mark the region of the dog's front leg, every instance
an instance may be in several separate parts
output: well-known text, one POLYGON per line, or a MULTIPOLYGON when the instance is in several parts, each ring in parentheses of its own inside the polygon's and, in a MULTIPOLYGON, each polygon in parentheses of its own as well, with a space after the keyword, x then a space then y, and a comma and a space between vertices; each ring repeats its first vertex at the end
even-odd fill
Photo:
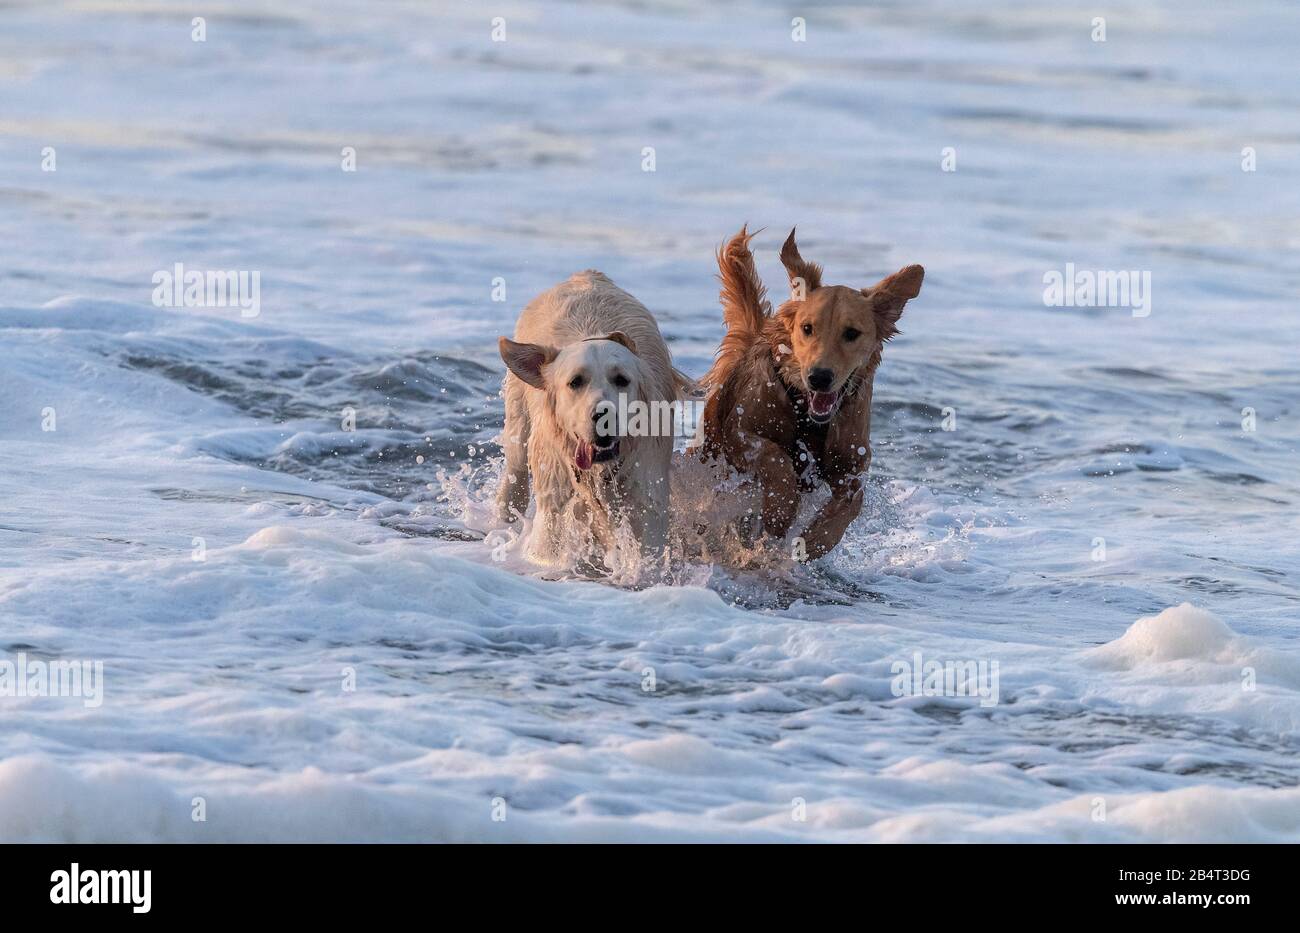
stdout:
POLYGON ((528 556, 536 563, 553 566, 559 564, 564 555, 563 540, 564 519, 562 509, 539 497, 538 506, 533 523, 528 544, 528 556))
POLYGON ((657 445, 641 445, 630 455, 634 469, 621 473, 610 508, 617 521, 625 521, 631 533, 639 544, 644 566, 649 567, 662 563, 668 545, 669 527, 669 472, 672 453, 671 438, 657 445))
POLYGON ((871 386, 869 382, 840 412, 830 430, 819 467, 821 473, 831 490, 831 498, 813 518, 802 536, 807 560, 814 560, 826 555, 841 541, 848 527, 861 512, 864 495, 863 480, 870 466, 872 457, 869 439, 870 421, 871 386))
POLYGON ((668 512, 668 481, 664 473, 662 478, 651 481, 651 488, 641 491, 641 495, 634 496, 630 503, 630 518, 633 529, 641 543, 642 553, 646 560, 653 562, 662 560, 668 546, 669 517, 668 512))
POLYGON ((859 478, 844 478, 832 491, 832 497, 815 515, 802 536, 806 560, 816 560, 830 552, 840 541, 849 526, 860 514, 865 491, 859 478))
POLYGON ((784 539, 797 513, 800 500, 799 479, 789 455, 781 446, 764 437, 747 438, 746 469, 756 477, 761 491, 761 512, 764 534, 784 539))
POLYGON ((503 430, 503 444, 505 463, 496 501, 499 521, 512 524, 526 513, 530 499, 528 453, 531 424, 526 395, 527 388, 521 380, 512 374, 507 374, 503 390, 505 405, 505 422, 503 430))
POLYGON ((528 553, 531 559, 541 564, 554 566, 564 563, 572 535, 566 536, 566 529, 573 525, 576 489, 570 476, 571 470, 562 459, 546 455, 546 448, 534 446, 530 460, 529 469, 535 481, 537 506, 528 544, 528 553))

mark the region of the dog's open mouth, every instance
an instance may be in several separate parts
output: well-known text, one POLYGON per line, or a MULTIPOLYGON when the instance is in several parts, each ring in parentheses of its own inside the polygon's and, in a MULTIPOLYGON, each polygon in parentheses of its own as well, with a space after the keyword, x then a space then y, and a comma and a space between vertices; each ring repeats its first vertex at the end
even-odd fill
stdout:
POLYGON ((579 470, 589 469, 593 464, 607 462, 616 458, 619 452, 619 442, 617 438, 599 438, 595 444, 584 440, 578 440, 575 455, 575 464, 579 470))
POLYGON ((808 394, 808 408, 809 416, 814 422, 823 423, 830 420, 840 396, 839 391, 831 392, 819 392, 813 391, 808 394))

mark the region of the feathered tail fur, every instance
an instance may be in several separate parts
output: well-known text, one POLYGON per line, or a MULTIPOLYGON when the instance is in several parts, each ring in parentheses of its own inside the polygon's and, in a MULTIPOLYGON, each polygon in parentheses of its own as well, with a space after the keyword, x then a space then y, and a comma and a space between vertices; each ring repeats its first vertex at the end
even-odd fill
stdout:
POLYGON ((738 362, 755 338, 763 332, 771 310, 765 288, 757 272, 749 243, 755 234, 748 233, 747 225, 720 247, 717 256, 721 284, 720 297, 727 332, 722 341, 711 374, 727 372, 738 362))

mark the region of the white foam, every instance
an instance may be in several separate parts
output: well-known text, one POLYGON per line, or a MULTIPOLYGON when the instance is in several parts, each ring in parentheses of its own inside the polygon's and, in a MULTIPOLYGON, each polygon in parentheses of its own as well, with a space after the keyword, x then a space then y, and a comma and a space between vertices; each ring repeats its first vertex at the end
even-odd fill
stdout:
POLYGON ((1183 660, 1195 660, 1218 663, 1232 663, 1241 659, 1246 649, 1243 643, 1227 625, 1211 613, 1184 603, 1164 610, 1157 615, 1139 619, 1119 638, 1090 652, 1089 656, 1100 664, 1118 669, 1132 669, 1140 665, 1183 660))

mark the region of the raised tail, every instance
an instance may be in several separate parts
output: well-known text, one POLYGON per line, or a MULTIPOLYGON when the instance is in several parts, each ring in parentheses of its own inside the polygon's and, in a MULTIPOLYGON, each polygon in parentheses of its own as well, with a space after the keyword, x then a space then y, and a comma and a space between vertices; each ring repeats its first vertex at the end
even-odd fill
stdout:
POLYGON ((717 255, 721 288, 719 296, 728 333, 737 332, 752 336, 763 330, 770 307, 764 286, 758 275, 749 243, 756 234, 747 233, 747 225, 719 248, 717 255))
POLYGON ((720 345, 714 365, 704 379, 705 383, 719 383, 745 353, 754 340, 762 333, 771 310, 764 286, 757 272, 749 243, 755 234, 748 233, 746 226, 718 249, 717 255, 721 285, 720 298, 727 332, 720 345))

